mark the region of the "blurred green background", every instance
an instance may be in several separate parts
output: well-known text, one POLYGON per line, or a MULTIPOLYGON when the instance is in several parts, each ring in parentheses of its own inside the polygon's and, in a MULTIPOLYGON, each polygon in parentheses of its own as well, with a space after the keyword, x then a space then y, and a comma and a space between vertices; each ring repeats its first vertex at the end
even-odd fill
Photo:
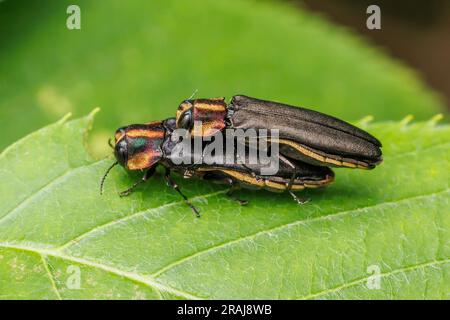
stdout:
POLYGON ((58 119, 68 112, 78 116, 86 114, 95 107, 101 107, 102 111, 97 117, 90 139, 90 149, 98 157, 108 154, 107 140, 118 126, 170 117, 174 115, 179 102, 198 90, 196 97, 213 97, 243 94, 308 107, 352 121, 372 114, 376 120, 399 120, 411 113, 417 119, 427 119, 446 109, 440 99, 420 81, 415 72, 388 57, 378 48, 347 30, 303 9, 301 4, 276 1, 236 0, 92 1, 8 1, 0 2, 0 140, 0 150, 24 135, 58 119), (68 30, 66 26, 68 4, 77 4, 81 10, 81 30, 68 30))

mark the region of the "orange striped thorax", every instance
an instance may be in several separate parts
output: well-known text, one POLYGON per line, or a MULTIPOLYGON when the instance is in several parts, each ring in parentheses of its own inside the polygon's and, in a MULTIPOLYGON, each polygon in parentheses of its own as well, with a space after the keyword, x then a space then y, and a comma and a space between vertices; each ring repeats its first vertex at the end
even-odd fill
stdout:
POLYGON ((144 124, 135 124, 120 128, 115 132, 115 155, 117 160, 121 165, 130 170, 146 169, 154 165, 162 158, 163 154, 161 148, 165 135, 165 129, 161 121, 157 121, 144 124))
POLYGON ((179 105, 176 116, 176 123, 178 128, 188 128, 192 136, 211 136, 225 128, 225 118, 227 114, 227 105, 224 98, 212 98, 210 99, 198 99, 186 100, 179 105))

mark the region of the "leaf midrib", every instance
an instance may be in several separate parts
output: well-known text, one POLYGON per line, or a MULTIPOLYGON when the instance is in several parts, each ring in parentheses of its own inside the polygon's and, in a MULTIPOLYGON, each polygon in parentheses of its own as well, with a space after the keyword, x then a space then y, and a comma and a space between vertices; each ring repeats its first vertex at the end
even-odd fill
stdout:
POLYGON ((149 287, 158 292, 162 291, 186 298, 195 300, 204 298, 196 296, 190 293, 182 291, 161 283, 148 276, 146 276, 133 272, 124 271, 117 268, 93 261, 88 259, 80 258, 65 254, 59 251, 48 249, 38 248, 29 246, 6 243, 0 243, 0 247, 13 250, 22 251, 38 254, 45 259, 45 257, 49 256, 76 263, 101 270, 110 273, 114 274, 149 287))

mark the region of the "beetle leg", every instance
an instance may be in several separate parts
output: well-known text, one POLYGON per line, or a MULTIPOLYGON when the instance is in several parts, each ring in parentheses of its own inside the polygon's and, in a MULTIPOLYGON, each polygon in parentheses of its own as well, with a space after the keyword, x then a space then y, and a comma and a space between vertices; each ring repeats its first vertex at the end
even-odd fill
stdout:
POLYGON ((286 158, 283 155, 279 154, 279 156, 280 160, 287 164, 289 166, 293 169, 293 173, 290 179, 288 184, 287 185, 287 190, 290 191, 292 187, 294 181, 297 173, 296 166, 293 164, 286 158))
POLYGON ((291 189, 297 173, 296 170, 297 169, 294 164, 293 164, 286 158, 280 154, 279 156, 280 160, 287 164, 289 166, 294 169, 293 175, 291 177, 287 185, 286 189, 297 203, 301 205, 302 205, 310 201, 310 199, 306 198, 300 198, 295 195, 292 191, 291 189))
POLYGON ((175 181, 171 178, 170 174, 170 170, 167 168, 164 176, 167 183, 167 184, 180 194, 183 198, 186 204, 193 210, 194 214, 198 217, 200 217, 199 211, 197 209, 181 191, 175 181))
POLYGON ((129 188, 119 193, 120 197, 128 196, 130 194, 134 191, 134 189, 142 183, 147 181, 155 172, 156 166, 153 166, 147 170, 141 179, 136 182, 129 188))
POLYGON ((227 180, 230 186, 230 187, 226 194, 229 197, 233 200, 237 201, 240 205, 246 205, 248 204, 248 200, 243 200, 233 195, 233 192, 239 188, 239 185, 235 184, 232 179, 228 178, 227 180))

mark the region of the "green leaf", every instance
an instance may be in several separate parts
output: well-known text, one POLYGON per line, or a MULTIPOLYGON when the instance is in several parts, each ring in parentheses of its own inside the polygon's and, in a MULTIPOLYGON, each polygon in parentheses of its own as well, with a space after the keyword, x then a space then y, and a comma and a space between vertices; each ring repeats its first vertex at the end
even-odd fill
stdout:
POLYGON ((184 191, 201 211, 202 217, 197 219, 174 191, 164 185, 161 175, 152 178, 145 186, 126 198, 120 198, 117 193, 131 184, 137 177, 121 169, 113 170, 107 181, 104 196, 99 196, 99 181, 112 159, 93 161, 83 149, 85 132, 94 114, 69 122, 63 120, 29 135, 0 154, 0 298, 12 299, 137 298, 157 299, 212 298, 326 299, 337 298, 387 298, 391 299, 450 298, 450 190, 450 125, 437 126, 434 121, 410 124, 406 121, 363 125, 366 129, 380 138, 384 145, 385 162, 373 171, 336 169, 336 182, 328 188, 303 192, 312 201, 300 207, 286 194, 276 194, 263 191, 242 191, 240 196, 250 201, 248 206, 242 207, 225 197, 223 187, 205 182, 176 177, 184 191), (368 289, 374 271, 380 271, 379 288, 368 289))
POLYGON ((121 125, 171 117, 180 102, 198 89, 197 97, 233 96, 237 93, 309 107, 349 120, 355 120, 367 115, 373 115, 378 120, 399 120, 408 114, 414 114, 417 119, 426 119, 446 109, 433 93, 427 90, 416 74, 398 62, 388 58, 377 48, 343 28, 329 23, 298 6, 274 1, 180 0, 149 1, 131 0, 127 1, 111 0, 106 4, 99 1, 76 0, 81 10, 81 30, 68 30, 65 25, 67 6, 74 1, 45 0, 24 5, 21 1, 7 1, 0 3, 0 37, 3 49, 0 53, 0 73, 6 81, 0 81, 0 150, 19 138, 59 118, 69 111, 80 117, 99 105, 105 110, 99 117, 93 136, 95 154, 105 155, 108 150, 104 143, 110 131, 121 125))

